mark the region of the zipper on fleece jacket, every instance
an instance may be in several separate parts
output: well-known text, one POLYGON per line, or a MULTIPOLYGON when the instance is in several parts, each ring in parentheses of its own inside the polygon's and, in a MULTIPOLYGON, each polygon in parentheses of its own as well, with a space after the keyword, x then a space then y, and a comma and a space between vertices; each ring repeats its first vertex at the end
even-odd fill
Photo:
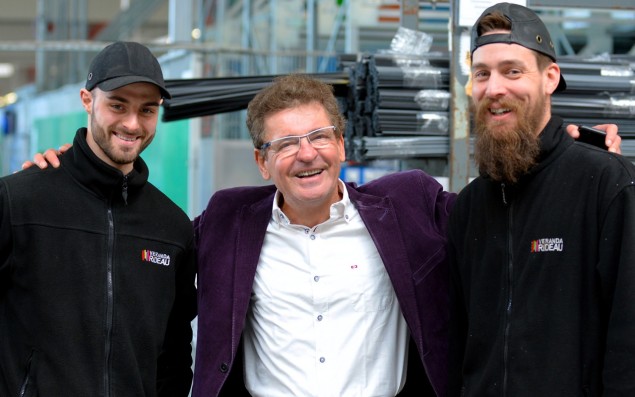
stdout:
POLYGON ((106 264, 106 288, 107 298, 105 333, 105 357, 103 378, 104 384, 104 397, 111 397, 110 382, 110 370, 112 335, 114 308, 113 262, 114 240, 114 220, 112 210, 112 201, 107 209, 108 223, 108 242, 106 264))
POLYGON ((32 351, 29 357, 26 368, 26 373, 21 386, 19 393, 19 397, 23 397, 27 395, 26 394, 30 387, 31 371, 31 369, 33 358, 35 351, 32 351))
POLYGON ((122 197, 125 205, 127 206, 128 190, 128 174, 127 174, 123 176, 122 191, 122 197))
POLYGON ((513 240, 512 236, 513 216, 513 205, 507 202, 506 198, 505 185, 503 182, 501 185, 503 202, 505 205, 507 212, 507 251, 508 269, 507 286, 508 288, 505 321, 503 347, 503 374, 502 395, 507 397, 509 354, 509 336, 511 324, 511 318, 513 298, 513 262, 514 258, 513 253, 513 240))

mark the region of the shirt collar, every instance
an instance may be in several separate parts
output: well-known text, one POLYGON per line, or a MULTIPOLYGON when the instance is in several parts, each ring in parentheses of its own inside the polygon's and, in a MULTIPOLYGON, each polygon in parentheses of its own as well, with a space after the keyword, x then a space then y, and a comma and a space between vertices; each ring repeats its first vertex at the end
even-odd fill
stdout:
MULTIPOLYGON (((331 205, 330 210, 330 219, 326 222, 330 222, 341 219, 348 223, 357 213, 350 200, 348 192, 344 183, 340 178, 338 181, 338 187, 341 194, 342 192, 342 199, 339 201, 331 205)), ((291 224, 288 218, 282 211, 278 204, 280 200, 281 191, 277 190, 276 191, 273 202, 272 213, 272 220, 277 226, 291 224)))

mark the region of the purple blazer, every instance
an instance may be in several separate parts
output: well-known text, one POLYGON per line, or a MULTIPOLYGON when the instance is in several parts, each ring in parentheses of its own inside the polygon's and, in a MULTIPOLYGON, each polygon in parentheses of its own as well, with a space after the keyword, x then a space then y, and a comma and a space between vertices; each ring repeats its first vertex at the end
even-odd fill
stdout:
MULTIPOLYGON (((448 289, 448 268, 446 258, 446 226, 455 195, 444 191, 438 182, 420 170, 411 170, 388 175, 360 186, 346 184, 350 199, 358 210, 374 242, 386 268, 429 381, 438 396, 445 396, 447 385, 447 326, 449 314, 448 289)), ((275 186, 231 188, 217 192, 211 198, 207 208, 194 222, 198 253, 198 329, 193 390, 193 397, 218 396, 232 369, 242 372, 242 358, 238 352, 249 305, 253 282, 272 208, 275 186)))

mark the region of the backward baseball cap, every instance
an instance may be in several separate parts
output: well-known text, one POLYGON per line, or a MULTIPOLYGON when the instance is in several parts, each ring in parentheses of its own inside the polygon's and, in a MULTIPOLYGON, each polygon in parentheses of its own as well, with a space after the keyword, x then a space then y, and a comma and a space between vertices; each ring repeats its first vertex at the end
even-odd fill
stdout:
MULTIPOLYGON (((488 44, 497 43, 517 44, 545 55, 556 62, 556 56, 554 44, 544 23, 535 12, 528 8, 517 4, 503 3, 498 3, 486 9, 481 15, 473 26, 471 33, 471 54, 480 47, 488 44), (482 19, 486 16, 495 12, 498 12, 508 19, 511 25, 511 31, 508 33, 499 33, 483 35, 479 35, 478 27, 482 19)), ((561 72, 559 83, 555 91, 562 91, 566 89, 566 83, 561 72)))
POLYGON ((106 46, 92 61, 89 68, 85 88, 89 91, 96 87, 104 91, 111 91, 132 83, 145 82, 157 85, 163 98, 171 98, 171 94, 166 88, 161 68, 158 61, 148 48, 139 43, 118 41, 106 46))

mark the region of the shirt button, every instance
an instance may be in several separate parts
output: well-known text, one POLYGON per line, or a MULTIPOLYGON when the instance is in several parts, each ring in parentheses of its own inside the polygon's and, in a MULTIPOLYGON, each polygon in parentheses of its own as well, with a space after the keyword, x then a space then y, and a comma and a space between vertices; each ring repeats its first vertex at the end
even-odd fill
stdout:
POLYGON ((304 229, 306 235, 307 234, 310 232, 310 229, 304 229))
POLYGON ((220 366, 220 370, 222 373, 226 373, 229 369, 229 368, 228 364, 224 363, 223 362, 220 366))
POLYGON ((318 321, 322 321, 323 317, 322 315, 318 315, 317 318, 318 321))
POLYGON ((311 235, 310 238, 311 240, 315 240, 316 236, 315 235, 311 235))
POLYGON ((319 361, 321 362, 319 363, 324 363, 325 362, 325 358, 324 357, 320 357, 319 361))
POLYGON ((313 278, 315 282, 318 282, 320 278, 319 276, 314 276, 314 278, 313 278))

